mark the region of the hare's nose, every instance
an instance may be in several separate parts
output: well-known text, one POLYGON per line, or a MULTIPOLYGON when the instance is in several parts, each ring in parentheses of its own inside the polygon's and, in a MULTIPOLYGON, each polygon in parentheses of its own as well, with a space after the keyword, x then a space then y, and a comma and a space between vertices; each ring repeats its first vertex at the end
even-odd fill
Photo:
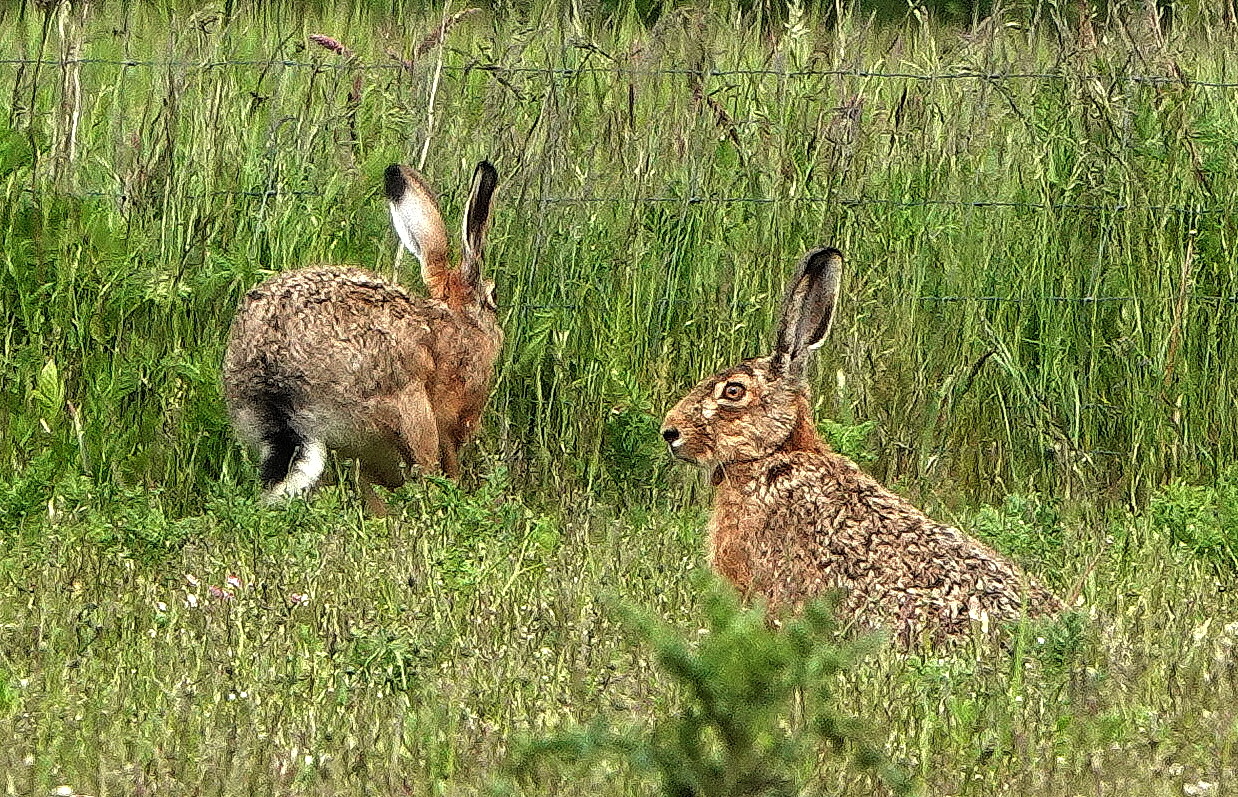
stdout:
POLYGON ((666 443, 671 444, 675 443, 680 437, 680 431, 675 427, 666 427, 661 430, 661 433, 666 443))

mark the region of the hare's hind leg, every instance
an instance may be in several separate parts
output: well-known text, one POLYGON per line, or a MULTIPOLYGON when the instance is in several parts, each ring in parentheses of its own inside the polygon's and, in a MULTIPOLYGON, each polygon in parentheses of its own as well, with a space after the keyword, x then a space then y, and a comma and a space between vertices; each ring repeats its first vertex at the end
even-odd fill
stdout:
POLYGON ((411 385, 376 409, 374 417, 386 440, 386 445, 375 449, 362 458, 359 474, 359 488, 369 513, 382 518, 388 514, 388 506, 374 491, 375 484, 394 490, 404 483, 405 477, 401 464, 427 473, 437 469, 439 442, 438 433, 429 399, 423 387, 418 384, 411 385))
POLYGON ((358 463, 357 478, 359 492, 364 502, 368 514, 375 517, 385 517, 390 513, 387 505, 374 489, 375 484, 380 485, 390 490, 396 489, 404 483, 404 475, 400 467, 401 455, 395 450, 384 447, 372 450, 358 463))
POLYGON ((275 504, 284 498, 304 495, 315 486, 325 467, 327 450, 323 441, 306 436, 292 424, 287 395, 262 391, 244 396, 234 407, 233 423, 239 436, 255 447, 259 455, 259 472, 264 491, 264 503, 275 504))
POLYGON ((287 434, 265 435, 258 443, 260 481, 265 490, 270 490, 285 479, 291 470, 294 460, 299 453, 300 441, 293 435, 287 434))
POLYGON ((373 479, 367 474, 366 468, 361 468, 358 475, 358 488, 365 505, 366 513, 373 517, 382 518, 386 517, 391 513, 387 503, 374 491, 373 483, 383 483, 379 480, 373 479))
POLYGON ((295 448, 290 460, 285 460, 286 475, 274 483, 268 481, 268 473, 278 473, 283 453, 272 449, 272 456, 268 459, 266 446, 263 447, 263 457, 262 472, 267 489, 264 499, 265 503, 275 503, 283 499, 303 496, 309 493, 317 484, 325 468, 327 451, 325 444, 319 440, 307 440, 295 448))

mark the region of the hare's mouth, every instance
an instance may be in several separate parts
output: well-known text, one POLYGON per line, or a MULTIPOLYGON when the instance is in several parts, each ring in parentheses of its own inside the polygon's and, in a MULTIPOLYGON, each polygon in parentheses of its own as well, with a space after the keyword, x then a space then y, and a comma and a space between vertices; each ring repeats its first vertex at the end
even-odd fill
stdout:
POLYGON ((679 459, 687 461, 694 461, 695 459, 690 452, 685 450, 685 441, 681 438, 668 442, 668 449, 673 456, 679 459))
POLYGON ((683 438, 667 442, 668 450, 673 457, 682 461, 695 465, 708 466, 709 453, 687 444, 683 438))
POLYGON ((701 441, 696 435, 685 435, 681 429, 672 424, 665 424, 661 430, 661 434, 671 454, 677 458, 695 464, 702 464, 711 454, 708 447, 700 445, 701 441))

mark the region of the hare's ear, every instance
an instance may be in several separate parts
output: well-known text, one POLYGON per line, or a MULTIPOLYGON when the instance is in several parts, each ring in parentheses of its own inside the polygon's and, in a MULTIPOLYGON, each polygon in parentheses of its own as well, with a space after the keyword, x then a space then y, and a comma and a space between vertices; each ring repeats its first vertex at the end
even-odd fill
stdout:
POLYGON ((497 170, 487 161, 481 161, 475 169, 469 198, 465 210, 463 224, 463 255, 461 265, 462 276, 467 283, 475 286, 479 282, 485 235, 489 220, 494 192, 498 181, 497 170))
POLYGON ((810 252, 803 258, 789 286, 783 306, 772 359, 773 370, 779 375, 799 376, 803 371, 810 354, 821 346, 830 329, 836 306, 843 260, 841 252, 833 248, 822 248, 810 252))
POLYGON ((385 170, 384 185, 394 227, 403 245, 420 260, 422 279, 432 293, 446 281, 448 247, 446 229, 433 193, 423 179, 411 168, 393 163, 385 170))

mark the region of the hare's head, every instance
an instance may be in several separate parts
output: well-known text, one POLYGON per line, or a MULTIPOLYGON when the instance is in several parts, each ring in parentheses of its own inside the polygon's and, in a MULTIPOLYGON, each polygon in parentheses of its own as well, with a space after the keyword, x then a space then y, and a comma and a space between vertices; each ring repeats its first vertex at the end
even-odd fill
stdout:
POLYGON ((837 249, 816 249, 805 256, 791 282, 784 302, 772 355, 749 359, 704 379, 667 414, 661 432, 674 456, 704 466, 717 466, 758 459, 784 449, 818 448, 820 444, 809 416, 806 384, 803 378, 806 363, 828 334, 836 305, 843 256, 837 249))
POLYGON ((474 307, 492 314, 497 311, 493 281, 482 278, 481 265, 485 234, 498 175, 490 162, 482 161, 476 167, 463 220, 463 254, 458 268, 451 268, 448 257, 448 237, 442 217, 432 191, 422 177, 410 167, 392 163, 385 171, 385 189, 395 229, 405 247, 416 256, 421 266, 421 274, 431 297, 444 302, 456 310, 474 307))

